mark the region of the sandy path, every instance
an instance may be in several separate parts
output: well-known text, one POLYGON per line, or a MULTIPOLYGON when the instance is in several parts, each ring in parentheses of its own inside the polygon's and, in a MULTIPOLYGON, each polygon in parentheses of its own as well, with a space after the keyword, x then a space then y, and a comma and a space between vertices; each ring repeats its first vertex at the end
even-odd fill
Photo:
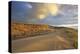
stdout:
POLYGON ((45 51, 50 50, 59 50, 66 49, 75 48, 70 44, 72 43, 65 38, 61 36, 60 36, 56 33, 49 33, 51 34, 41 35, 33 37, 26 38, 17 40, 13 40, 12 43, 12 51, 15 52, 21 52, 34 51, 41 51, 44 50, 42 51, 47 50, 45 51))

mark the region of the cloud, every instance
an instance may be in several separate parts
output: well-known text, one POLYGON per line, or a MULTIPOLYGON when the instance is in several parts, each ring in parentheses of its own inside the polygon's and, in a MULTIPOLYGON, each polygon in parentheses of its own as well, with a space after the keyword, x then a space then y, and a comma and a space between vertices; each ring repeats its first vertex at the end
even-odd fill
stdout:
POLYGON ((58 11, 58 5, 56 4, 49 4, 47 5, 46 5, 48 10, 53 16, 58 14, 59 9, 58 11))
POLYGON ((59 10, 59 14, 61 14, 63 16, 69 17, 67 16, 71 17, 79 15, 78 14, 78 6, 76 5, 60 5, 59 10))
POLYGON ((58 6, 55 4, 36 4, 35 7, 37 9, 33 9, 33 12, 32 12, 34 16, 34 18, 43 19, 47 17, 48 13, 49 13, 54 16, 57 15, 58 11, 58 6))

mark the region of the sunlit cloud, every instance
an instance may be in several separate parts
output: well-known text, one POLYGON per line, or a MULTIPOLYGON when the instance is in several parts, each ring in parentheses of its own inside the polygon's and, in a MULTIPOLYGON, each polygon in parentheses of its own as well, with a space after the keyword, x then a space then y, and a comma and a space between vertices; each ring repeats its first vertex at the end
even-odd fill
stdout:
POLYGON ((53 16, 58 14, 58 5, 54 4, 49 4, 47 5, 48 9, 48 10, 53 16))
POLYGON ((38 17, 39 19, 43 19, 47 16, 43 15, 39 15, 38 17))
POLYGON ((58 14, 58 6, 55 4, 42 4, 44 5, 39 5, 39 6, 36 11, 35 13, 36 17, 36 18, 43 19, 48 15, 49 12, 52 16, 54 16, 58 14))
POLYGON ((36 13, 35 11, 36 18, 41 19, 43 19, 47 16, 48 12, 46 8, 45 9, 45 5, 41 6, 43 5, 38 5, 40 6, 36 9, 36 13))

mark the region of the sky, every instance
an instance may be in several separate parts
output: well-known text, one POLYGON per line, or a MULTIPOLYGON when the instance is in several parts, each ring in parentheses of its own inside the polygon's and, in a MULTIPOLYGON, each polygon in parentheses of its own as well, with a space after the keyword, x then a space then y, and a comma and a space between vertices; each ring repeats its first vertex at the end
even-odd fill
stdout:
POLYGON ((78 24, 78 6, 76 5, 66 4, 62 4, 48 3, 42 3, 28 2, 12 1, 11 8, 11 18, 13 22, 27 23, 34 24, 42 24, 57 25, 72 24, 78 24))

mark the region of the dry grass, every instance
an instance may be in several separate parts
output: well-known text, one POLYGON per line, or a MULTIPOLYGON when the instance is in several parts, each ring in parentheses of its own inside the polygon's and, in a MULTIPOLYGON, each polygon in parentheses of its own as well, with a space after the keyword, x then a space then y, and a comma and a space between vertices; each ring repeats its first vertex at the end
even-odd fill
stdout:
POLYGON ((11 32, 12 40, 17 39, 28 37, 36 36, 42 34, 49 33, 47 32, 52 32, 53 30, 49 28, 48 29, 48 25, 44 25, 32 24, 26 24, 16 23, 12 23, 11 28, 11 32))

